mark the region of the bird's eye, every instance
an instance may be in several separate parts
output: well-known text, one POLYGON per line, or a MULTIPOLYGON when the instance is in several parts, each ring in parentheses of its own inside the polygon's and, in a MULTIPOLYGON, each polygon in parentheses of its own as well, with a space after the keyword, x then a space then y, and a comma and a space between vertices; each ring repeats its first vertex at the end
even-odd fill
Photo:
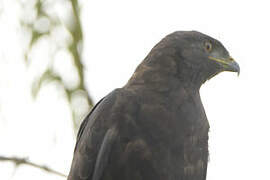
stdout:
POLYGON ((212 44, 210 42, 206 42, 205 45, 205 47, 206 51, 210 52, 212 49, 212 44))

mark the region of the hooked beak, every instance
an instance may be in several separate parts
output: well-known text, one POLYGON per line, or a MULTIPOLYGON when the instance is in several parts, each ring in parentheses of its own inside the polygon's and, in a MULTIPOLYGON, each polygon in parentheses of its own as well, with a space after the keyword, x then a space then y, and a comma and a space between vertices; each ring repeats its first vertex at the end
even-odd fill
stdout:
POLYGON ((210 56, 209 59, 217 62, 221 65, 224 71, 238 72, 237 73, 239 77, 240 72, 240 68, 238 63, 232 58, 230 57, 227 59, 221 59, 213 57, 210 56))

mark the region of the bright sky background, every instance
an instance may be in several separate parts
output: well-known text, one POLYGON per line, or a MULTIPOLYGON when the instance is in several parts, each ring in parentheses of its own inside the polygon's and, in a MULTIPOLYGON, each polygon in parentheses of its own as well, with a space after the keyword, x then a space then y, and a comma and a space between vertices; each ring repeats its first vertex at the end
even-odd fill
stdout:
MULTIPOLYGON (((270 35, 269 12, 269 1, 265 0, 249 1, 239 0, 213 1, 209 0, 199 1, 191 0, 187 1, 171 0, 164 1, 150 0, 146 1, 140 0, 135 1, 119 0, 110 1, 101 0, 97 1, 85 1, 82 5, 82 22, 85 40, 83 58, 86 68, 86 78, 88 89, 96 102, 115 88, 123 86, 127 81, 137 66, 157 42, 167 34, 177 30, 197 30, 220 40, 239 64, 241 68, 241 73, 239 77, 232 73, 223 73, 206 83, 200 91, 211 128, 210 133, 210 160, 207 179, 212 180, 242 179, 249 180, 257 179, 264 180, 270 179, 269 168, 270 154, 269 132, 270 120, 269 110, 270 104, 270 75, 269 68, 270 64, 269 49, 270 35)), ((0 124, 0 155, 13 155, 28 156, 35 162, 47 164, 56 169, 67 174, 69 170, 74 146, 74 140, 71 127, 72 126, 68 107, 60 92, 53 86, 45 86, 36 101, 32 100, 31 89, 32 76, 34 69, 27 69, 22 58, 22 42, 23 33, 19 31, 17 19, 20 14, 20 9, 14 0, 1 0, 0 5, 0 124)), ((0 163, 0 179, 30 179, 53 179, 64 179, 35 169, 24 166, 19 167, 13 175, 13 163, 0 163)), ((40 63, 41 69, 44 64, 40 63)))

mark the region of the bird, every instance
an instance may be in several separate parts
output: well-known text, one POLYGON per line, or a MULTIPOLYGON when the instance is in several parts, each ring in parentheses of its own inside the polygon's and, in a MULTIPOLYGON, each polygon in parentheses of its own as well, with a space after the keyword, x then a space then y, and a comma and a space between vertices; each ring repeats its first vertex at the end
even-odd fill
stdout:
POLYGON ((227 71, 240 73, 240 66, 232 57, 220 41, 198 31, 176 31, 166 36, 152 48, 150 52, 140 64, 126 84, 121 88, 117 88, 99 101, 83 121, 79 129, 68 180, 206 180, 209 153, 208 148, 208 141, 209 123, 200 96, 200 88, 205 82, 221 72, 227 71))

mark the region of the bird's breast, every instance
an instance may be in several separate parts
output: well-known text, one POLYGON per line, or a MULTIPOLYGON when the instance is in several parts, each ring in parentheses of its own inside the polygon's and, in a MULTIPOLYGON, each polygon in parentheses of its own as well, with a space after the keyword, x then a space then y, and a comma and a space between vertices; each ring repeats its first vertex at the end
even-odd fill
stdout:
POLYGON ((181 174, 185 177, 191 177, 185 179, 193 179, 197 177, 202 177, 206 170, 208 158, 208 136, 209 124, 202 104, 199 96, 196 95, 192 96, 183 91, 178 95, 173 95, 173 98, 156 98, 155 103, 151 104, 145 103, 141 105, 141 109, 139 117, 139 123, 146 141, 150 146, 157 161, 156 164, 160 164, 159 170, 163 168, 165 172, 172 172, 177 175, 181 174))

